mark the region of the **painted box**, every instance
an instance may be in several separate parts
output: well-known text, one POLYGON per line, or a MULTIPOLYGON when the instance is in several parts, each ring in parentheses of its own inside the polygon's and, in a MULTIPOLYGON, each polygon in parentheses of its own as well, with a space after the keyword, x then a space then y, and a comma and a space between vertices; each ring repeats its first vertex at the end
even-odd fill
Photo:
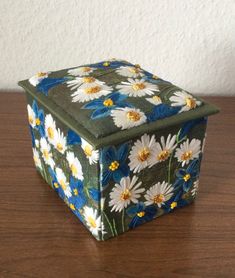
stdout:
POLYGON ((142 69, 139 65, 134 65, 126 61, 113 59, 107 61, 51 72, 39 72, 28 80, 20 81, 19 85, 26 90, 29 127, 32 138, 33 158, 37 170, 46 181, 58 194, 97 240, 104 240, 113 237, 181 207, 188 205, 195 199, 198 190, 200 166, 204 147, 207 122, 207 116, 218 112, 218 108, 187 92, 167 81, 142 69))

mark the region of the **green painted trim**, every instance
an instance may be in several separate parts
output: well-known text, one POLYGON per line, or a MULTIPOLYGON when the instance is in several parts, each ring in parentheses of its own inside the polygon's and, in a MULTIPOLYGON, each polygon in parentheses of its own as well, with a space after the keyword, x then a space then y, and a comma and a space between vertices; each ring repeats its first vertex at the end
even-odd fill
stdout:
POLYGON ((97 138, 84 126, 81 125, 60 107, 43 94, 33 92, 29 85, 28 80, 23 80, 18 83, 22 88, 34 98, 42 105, 46 107, 51 113, 52 115, 56 116, 59 120, 77 133, 83 138, 87 141, 96 149, 112 144, 113 145, 118 144, 136 137, 147 132, 149 133, 182 123, 191 120, 207 116, 218 113, 220 111, 218 107, 214 105, 207 103, 203 101, 204 104, 196 109, 183 113, 178 114, 167 118, 156 121, 157 122, 147 123, 142 125, 131 129, 125 130, 121 130, 105 137, 97 138))

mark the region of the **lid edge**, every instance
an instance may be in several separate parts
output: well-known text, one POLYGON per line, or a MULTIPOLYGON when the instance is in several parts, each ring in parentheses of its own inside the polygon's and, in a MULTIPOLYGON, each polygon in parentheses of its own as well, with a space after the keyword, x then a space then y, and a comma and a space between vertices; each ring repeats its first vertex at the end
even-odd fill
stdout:
POLYGON ((37 94, 29 89, 27 85, 28 80, 23 80, 18 82, 18 85, 24 89, 28 93, 34 97, 39 103, 44 106, 56 117, 63 123, 82 137, 96 149, 106 146, 112 142, 112 144, 118 144, 124 141, 126 141, 138 136, 147 132, 151 132, 179 124, 188 121, 203 117, 209 116, 217 113, 221 110, 216 106, 212 104, 203 101, 204 105, 197 108, 197 109, 189 111, 185 113, 178 114, 173 116, 150 123, 147 123, 134 128, 125 130, 121 130, 117 132, 107 136, 99 138, 94 137, 85 127, 81 125, 68 114, 63 111, 59 106, 42 94, 37 94))

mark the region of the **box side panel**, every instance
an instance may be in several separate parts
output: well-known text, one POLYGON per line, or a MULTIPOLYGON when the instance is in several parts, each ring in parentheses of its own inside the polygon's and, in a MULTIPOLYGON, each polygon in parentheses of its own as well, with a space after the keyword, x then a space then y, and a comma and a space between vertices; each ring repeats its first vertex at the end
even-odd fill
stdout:
POLYGON ((104 222, 105 232, 103 236, 104 240, 122 233, 139 225, 191 203, 196 197, 198 190, 200 167, 204 147, 207 118, 200 118, 195 120, 186 122, 180 125, 153 133, 148 133, 120 145, 111 145, 101 149, 100 156, 100 166, 101 164, 100 178, 102 201, 103 199, 101 208, 104 222))
POLYGON ((31 95, 26 93, 28 105, 27 106, 30 132, 32 137, 33 156, 36 167, 39 172, 49 185, 53 188, 69 207, 72 211, 90 231, 96 239, 100 240, 102 232, 99 214, 100 197, 98 180, 99 174, 98 160, 99 156, 98 150, 94 150, 92 146, 77 134, 66 126, 54 115, 33 98, 31 95))

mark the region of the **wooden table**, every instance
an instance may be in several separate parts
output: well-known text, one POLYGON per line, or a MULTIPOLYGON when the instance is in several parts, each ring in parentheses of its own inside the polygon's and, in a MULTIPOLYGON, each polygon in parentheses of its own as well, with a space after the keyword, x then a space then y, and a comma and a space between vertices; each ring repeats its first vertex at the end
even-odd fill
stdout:
POLYGON ((201 174, 199 199, 194 204, 151 222, 123 235, 105 242, 96 242, 64 204, 36 172, 32 161, 31 144, 27 124, 25 96, 21 93, 0 93, 0 251, 0 277, 117 277, 235 277, 235 223, 234 219, 235 205, 235 98, 226 98, 212 97, 206 98, 221 107, 221 113, 211 118, 209 122, 207 144, 201 174))

